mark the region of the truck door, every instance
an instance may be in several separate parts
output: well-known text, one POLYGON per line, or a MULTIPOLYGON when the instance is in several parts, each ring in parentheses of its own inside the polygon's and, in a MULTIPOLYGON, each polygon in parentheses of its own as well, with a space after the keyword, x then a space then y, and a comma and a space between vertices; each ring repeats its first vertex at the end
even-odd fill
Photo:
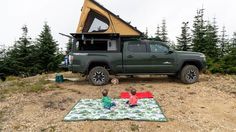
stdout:
POLYGON ((169 52, 169 47, 166 45, 160 42, 152 42, 148 44, 148 49, 150 53, 149 55, 152 67, 151 68, 153 73, 171 73, 175 72, 175 65, 176 61, 175 58, 175 53, 173 52, 169 52))
POLYGON ((124 72, 127 73, 145 73, 149 72, 150 59, 149 54, 147 51, 147 45, 141 41, 129 41, 131 42, 126 42, 124 43, 123 56, 123 62, 124 72))

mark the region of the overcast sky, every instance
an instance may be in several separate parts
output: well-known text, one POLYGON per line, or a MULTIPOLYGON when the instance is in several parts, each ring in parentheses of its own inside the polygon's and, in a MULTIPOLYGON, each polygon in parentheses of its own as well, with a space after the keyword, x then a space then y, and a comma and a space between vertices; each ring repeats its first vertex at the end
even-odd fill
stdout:
MULTIPOLYGON (((183 21, 189 21, 191 28, 194 15, 196 15, 196 10, 203 6, 205 9, 205 19, 212 20, 215 16, 220 29, 221 30, 223 25, 226 25, 227 34, 231 36, 234 31, 236 31, 236 7, 235 9, 236 1, 234 0, 96 0, 101 4, 126 21, 131 21, 131 25, 136 26, 140 31, 145 32, 147 26, 150 35, 154 35, 157 25, 162 23, 162 19, 166 19, 167 24, 168 36, 172 41, 176 41, 176 38, 181 32, 180 28, 183 21)), ((15 40, 18 40, 22 33, 21 27, 26 24, 29 29, 29 34, 33 39, 37 37, 41 31, 45 21, 47 21, 51 28, 55 40, 61 45, 59 46, 64 48, 68 38, 63 37, 58 34, 60 32, 67 34, 75 32, 78 24, 82 6, 83 4, 83 0, 0 0, 0 45, 4 44, 8 46, 13 44, 15 40)))

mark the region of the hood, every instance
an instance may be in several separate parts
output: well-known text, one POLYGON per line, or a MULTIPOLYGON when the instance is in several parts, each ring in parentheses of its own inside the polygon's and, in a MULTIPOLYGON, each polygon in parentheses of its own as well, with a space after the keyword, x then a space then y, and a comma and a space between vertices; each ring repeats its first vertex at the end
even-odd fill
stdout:
POLYGON ((199 52, 195 52, 187 51, 176 51, 176 53, 186 55, 192 55, 203 56, 204 54, 199 52))

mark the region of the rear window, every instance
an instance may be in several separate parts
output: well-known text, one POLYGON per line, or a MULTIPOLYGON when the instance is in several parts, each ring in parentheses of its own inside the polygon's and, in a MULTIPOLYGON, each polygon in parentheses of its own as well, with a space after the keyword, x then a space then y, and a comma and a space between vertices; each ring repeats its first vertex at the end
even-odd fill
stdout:
POLYGON ((128 51, 133 52, 147 52, 147 49, 145 44, 128 44, 128 51))

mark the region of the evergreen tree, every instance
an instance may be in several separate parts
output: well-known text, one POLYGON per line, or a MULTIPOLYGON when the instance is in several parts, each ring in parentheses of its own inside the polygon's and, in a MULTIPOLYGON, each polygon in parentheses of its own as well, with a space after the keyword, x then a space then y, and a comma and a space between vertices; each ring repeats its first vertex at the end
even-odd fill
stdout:
POLYGON ((228 54, 227 54, 223 57, 223 61, 224 63, 223 67, 226 71, 227 73, 236 74, 236 33, 234 33, 233 36, 232 40, 231 38, 230 48, 228 54))
POLYGON ((163 42, 167 42, 168 40, 168 36, 167 38, 168 32, 167 34, 166 20, 164 19, 163 18, 162 23, 160 35, 160 37, 163 42))
POLYGON ((220 44, 220 56, 222 57, 228 53, 229 51, 229 40, 227 38, 225 26, 224 25, 221 32, 222 34, 221 33, 220 44))
POLYGON ((66 46, 68 54, 70 51, 71 53, 72 47, 72 43, 73 45, 72 38, 69 38, 67 45, 66 43, 67 47, 66 46))
POLYGON ((0 45, 0 57, 4 55, 5 49, 5 45, 0 45))
POLYGON ((57 69, 59 64, 61 60, 60 61, 59 52, 57 46, 58 46, 57 42, 54 40, 52 34, 51 36, 51 31, 49 25, 46 23, 45 23, 42 31, 37 39, 36 46, 37 44, 37 55, 38 61, 37 63, 40 68, 41 72, 45 72, 58 70, 57 69))
POLYGON ((205 54, 209 57, 213 59, 217 59, 218 57, 218 49, 217 47, 218 39, 216 22, 212 23, 215 25, 212 25, 209 21, 208 24, 206 26, 206 31, 205 35, 206 33, 205 40, 205 54))
POLYGON ((158 24, 157 29, 155 35, 155 40, 161 41, 160 36, 160 26, 158 24))
POLYGON ((193 23, 192 37, 192 41, 193 51, 205 53, 205 34, 206 30, 204 18, 204 9, 199 9, 201 10, 197 10, 197 15, 195 16, 194 25, 193 23))
POLYGON ((22 27, 22 31, 23 31, 22 37, 20 37, 18 41, 16 41, 13 47, 7 52, 6 56, 7 56, 4 61, 6 67, 5 68, 6 72, 10 74, 25 76, 29 76, 33 74, 31 72, 34 67, 34 60, 33 51, 34 47, 32 44, 31 39, 32 38, 28 37, 28 29, 26 25, 22 27))
POLYGON ((191 37, 189 31, 190 27, 188 26, 188 22, 183 22, 182 24, 184 25, 181 27, 182 31, 181 35, 179 36, 181 37, 177 37, 177 41, 178 45, 177 46, 177 50, 186 51, 190 50, 191 46, 190 48, 191 44, 190 45, 191 40, 191 37))
POLYGON ((231 47, 232 48, 236 48, 236 31, 235 33, 234 31, 233 36, 231 40, 231 45, 230 43, 231 47))
POLYGON ((148 33, 148 28, 146 26, 146 30, 142 37, 142 39, 148 39, 149 38, 148 33))
POLYGON ((177 47, 174 41, 170 41, 166 44, 173 49, 177 49, 177 47))
POLYGON ((159 37, 160 35, 160 26, 158 24, 157 29, 156 34, 155 32, 156 37, 159 37))

